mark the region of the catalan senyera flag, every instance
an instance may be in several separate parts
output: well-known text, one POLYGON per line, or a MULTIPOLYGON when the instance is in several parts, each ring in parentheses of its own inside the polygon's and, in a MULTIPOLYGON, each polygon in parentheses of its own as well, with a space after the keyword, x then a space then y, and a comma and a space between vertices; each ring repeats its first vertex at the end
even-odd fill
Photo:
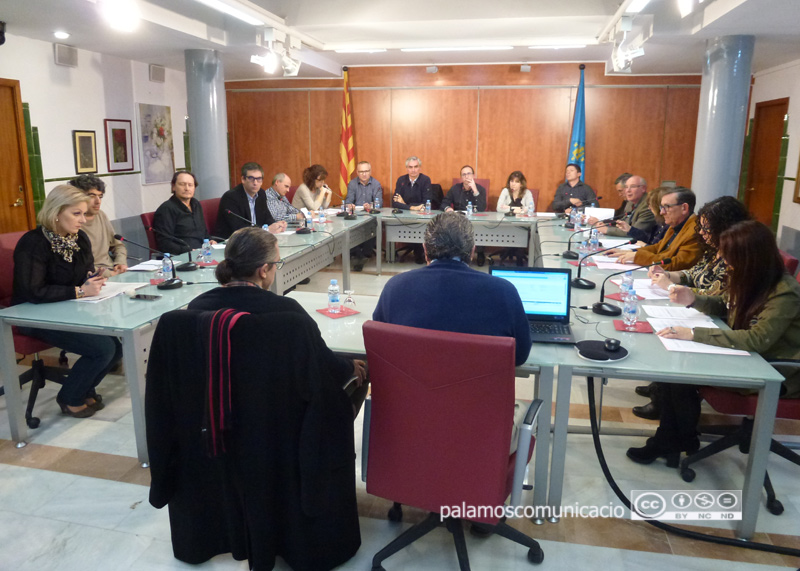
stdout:
POLYGON ((354 148, 351 107, 349 89, 349 77, 346 67, 343 72, 343 100, 342 119, 340 143, 340 170, 339 187, 341 196, 346 197, 347 193, 347 185, 353 176, 355 171, 354 148))
POLYGON ((585 159, 585 143, 586 139, 585 130, 585 111, 584 88, 584 69, 581 65, 580 76, 580 80, 575 105, 571 137, 568 151, 567 164, 571 163, 579 165, 581 169, 581 181, 584 181, 585 171, 584 167, 585 159))

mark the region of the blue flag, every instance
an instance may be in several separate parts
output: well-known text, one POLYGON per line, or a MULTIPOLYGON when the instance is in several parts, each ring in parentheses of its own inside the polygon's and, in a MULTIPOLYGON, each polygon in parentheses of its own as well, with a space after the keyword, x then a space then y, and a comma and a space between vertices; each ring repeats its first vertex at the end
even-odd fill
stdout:
POLYGON ((585 112, 584 89, 584 69, 580 70, 581 76, 576 99, 572 130, 568 152, 567 164, 571 163, 579 165, 581 169, 581 173, 580 180, 584 181, 585 171, 584 167, 585 159, 585 112))

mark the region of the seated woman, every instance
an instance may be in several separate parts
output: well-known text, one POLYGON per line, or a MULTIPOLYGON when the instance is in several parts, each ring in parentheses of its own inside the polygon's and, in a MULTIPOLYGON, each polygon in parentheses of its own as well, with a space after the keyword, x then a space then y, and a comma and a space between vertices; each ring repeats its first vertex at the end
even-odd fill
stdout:
POLYGON ((660 203, 662 190, 666 187, 658 187, 649 191, 647 195, 648 207, 654 215, 656 220, 656 225, 648 232, 632 226, 625 220, 616 220, 616 227, 626 233, 629 238, 638 240, 636 247, 640 247, 657 243, 662 239, 668 227, 660 213, 660 203))
POLYGON ((299 185, 292 200, 292 206, 299 209, 304 207, 310 211, 317 211, 321 209, 327 208, 331 201, 332 191, 324 182, 328 174, 326 170, 322 165, 314 164, 304 170, 303 175, 304 184, 299 185))
MULTIPOLYGON (((667 290, 675 284, 688 286, 697 295, 720 295, 725 292, 727 285, 726 281, 727 267, 719 252, 719 241, 721 234, 736 223, 750 219, 750 215, 743 203, 731 196, 724 196, 707 203, 698 212, 696 228, 698 233, 704 240, 705 253, 699 262, 687 270, 675 271, 666 271, 660 266, 652 266, 647 273, 654 283, 667 290)), ((642 396, 651 397, 653 401, 646 405, 633 407, 633 414, 641 418, 657 420, 659 416, 658 382, 636 388, 636 393, 642 396)))
POLYGON ((520 171, 514 171, 508 176, 506 187, 502 190, 497 202, 496 211, 503 212, 524 213, 528 211, 529 207, 535 207, 532 193, 527 188, 527 182, 524 174, 520 171))
MULTIPOLYGON (((98 274, 94 265, 90 241, 82 230, 89 197, 79 189, 68 185, 59 185, 49 193, 37 217, 40 226, 21 237, 14 251, 13 286, 12 304, 28 303, 46 303, 97 295, 107 280, 98 274)), ((88 417, 104 407, 95 389, 105 376, 121 359, 121 343, 113 337, 72 332, 19 327, 22 333, 81 356, 73 365, 56 398, 63 413, 78 418, 88 417)))
MULTIPOLYGON (((772 231, 760 222, 748 220, 736 224, 721 234, 718 249, 728 268, 728 289, 725 295, 696 295, 689 287, 676 285, 669 296, 672 301, 694 307, 710 315, 726 316, 731 329, 671 327, 657 331, 658 335, 672 339, 680 339, 755 352, 768 359, 800 359, 800 284, 786 272, 772 231)), ((637 463, 648 464, 660 457, 665 457, 669 467, 677 467, 681 452, 693 453, 699 446, 696 428, 700 413, 700 398, 696 386, 664 383, 661 398, 660 424, 654 437, 648 439, 644 447, 628 449, 627 456, 637 463)), ((781 397, 800 398, 800 372, 786 377, 781 390, 781 397)))
POLYGON ((274 280, 277 265, 281 263, 276 236, 259 228, 247 227, 235 232, 228 240, 225 250, 225 259, 216 266, 215 275, 222 286, 202 294, 189 303, 188 308, 200 310, 216 310, 227 308, 253 313, 293 312, 302 315, 312 323, 319 349, 324 358, 327 370, 331 371, 331 377, 342 387, 354 374, 357 378, 351 399, 357 412, 366 397, 366 366, 364 361, 347 359, 336 355, 327 347, 315 323, 298 302, 291 298, 274 294, 268 290, 274 280))
MULTIPOLYGON (((195 191, 198 185, 195 175, 187 171, 179 171, 173 175, 171 183, 172 196, 158 207, 153 217, 153 229, 159 250, 172 254, 181 254, 201 247, 205 238, 209 238, 201 204, 194 196, 195 191)), ((211 239, 212 244, 217 243, 211 239)))

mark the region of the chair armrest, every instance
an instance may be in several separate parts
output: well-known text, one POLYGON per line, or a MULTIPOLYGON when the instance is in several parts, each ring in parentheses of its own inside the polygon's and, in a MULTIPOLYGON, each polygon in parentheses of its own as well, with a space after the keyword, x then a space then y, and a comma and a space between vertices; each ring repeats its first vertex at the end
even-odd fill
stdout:
POLYGON ((364 413, 362 429, 361 469, 361 476, 362 482, 366 482, 367 476, 368 457, 369 449, 369 437, 371 417, 371 396, 369 396, 365 399, 364 406, 364 413))
POLYGON ((793 368, 800 368, 800 359, 766 359, 767 362, 774 367, 777 366, 793 368))
POLYGON ((530 403, 523 422, 519 429, 513 480, 509 505, 514 506, 520 505, 523 486, 528 460, 528 452, 530 448, 534 427, 537 423, 539 413, 543 404, 543 399, 535 399, 530 403))
MULTIPOLYGON (((543 399, 534 399, 529 406, 524 419, 523 425, 528 425, 533 426, 537 421, 539 412, 543 403, 543 399)), ((800 365, 800 361, 798 361, 798 365, 800 365)))

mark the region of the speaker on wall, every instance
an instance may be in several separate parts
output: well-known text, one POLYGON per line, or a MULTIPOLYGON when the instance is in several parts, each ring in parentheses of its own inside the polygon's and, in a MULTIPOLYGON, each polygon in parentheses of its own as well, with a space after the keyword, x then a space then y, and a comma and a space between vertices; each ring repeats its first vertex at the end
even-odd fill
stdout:
POLYGON ((166 67, 154 64, 149 64, 149 80, 152 82, 165 83, 165 68, 166 67))
POLYGON ((78 63, 78 50, 71 46, 56 43, 54 46, 54 60, 56 65, 72 67, 77 67, 78 63))

